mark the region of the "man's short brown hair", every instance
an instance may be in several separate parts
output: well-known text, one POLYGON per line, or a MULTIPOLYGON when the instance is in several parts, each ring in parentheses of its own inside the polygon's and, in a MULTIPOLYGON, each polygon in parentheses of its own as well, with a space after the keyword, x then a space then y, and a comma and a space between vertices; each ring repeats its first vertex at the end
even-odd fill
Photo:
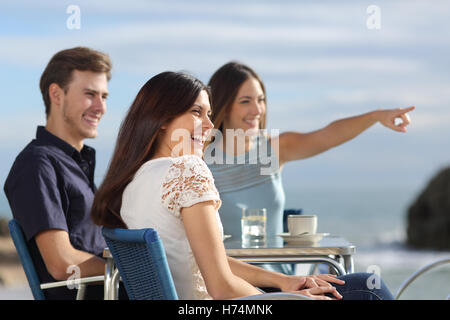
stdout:
POLYGON ((52 57, 42 75, 40 81, 40 89, 44 100, 46 116, 48 117, 50 113, 50 107, 49 86, 53 83, 58 84, 65 91, 72 78, 72 74, 74 70, 85 71, 89 71, 101 73, 106 73, 108 81, 111 79, 111 70, 112 66, 110 58, 107 54, 85 47, 75 47, 75 48, 63 50, 57 53, 52 57))

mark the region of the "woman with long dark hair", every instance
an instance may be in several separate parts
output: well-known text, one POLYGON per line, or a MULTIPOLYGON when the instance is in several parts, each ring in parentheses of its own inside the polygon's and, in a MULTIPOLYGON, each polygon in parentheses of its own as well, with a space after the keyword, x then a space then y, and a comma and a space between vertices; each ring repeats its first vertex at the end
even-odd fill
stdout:
POLYGON ((121 125, 112 159, 103 182, 96 194, 93 206, 92 217, 96 223, 109 227, 126 227, 120 213, 123 192, 141 166, 148 161, 157 156, 156 151, 162 143, 161 139, 165 130, 164 125, 170 122, 190 109, 202 90, 206 91, 205 84, 187 74, 170 72, 163 72, 152 78, 141 88, 121 125))
MULTIPOLYGON (((332 275, 324 275, 303 277, 285 275, 240 262, 227 256, 223 243, 223 228, 218 213, 221 203, 212 175, 202 158, 204 144, 213 126, 210 119, 211 111, 208 88, 195 78, 184 73, 164 72, 150 79, 140 90, 120 128, 116 146, 107 174, 95 197, 91 215, 95 223, 103 226, 135 229, 152 228, 156 229, 163 242, 179 299, 224 299, 261 294, 257 287, 274 287, 284 291, 296 292, 318 299, 342 298, 335 286, 352 290, 356 287, 343 286, 347 279, 354 285, 358 281, 358 286, 366 280, 367 276, 347 276, 340 279, 332 275)), ((379 293, 373 293, 374 297, 380 297, 379 293)))

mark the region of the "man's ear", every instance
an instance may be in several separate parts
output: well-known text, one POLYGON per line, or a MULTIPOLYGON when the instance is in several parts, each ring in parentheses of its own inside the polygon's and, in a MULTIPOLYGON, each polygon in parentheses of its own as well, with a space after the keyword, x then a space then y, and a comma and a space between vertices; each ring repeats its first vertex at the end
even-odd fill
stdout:
POLYGON ((53 83, 51 84, 50 84, 48 93, 49 95, 51 105, 58 106, 60 106, 62 103, 64 96, 64 91, 57 83, 53 83))

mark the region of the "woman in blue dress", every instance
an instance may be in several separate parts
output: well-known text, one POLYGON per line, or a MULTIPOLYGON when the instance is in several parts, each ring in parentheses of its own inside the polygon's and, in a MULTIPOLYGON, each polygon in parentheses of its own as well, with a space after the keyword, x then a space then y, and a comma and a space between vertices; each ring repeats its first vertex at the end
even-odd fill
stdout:
POLYGON ((222 202, 220 213, 225 233, 240 238, 242 207, 267 208, 267 235, 272 236, 282 232, 282 218, 285 202, 285 196, 281 179, 281 171, 285 163, 314 156, 328 150, 354 138, 377 122, 395 131, 406 132, 406 127, 410 122, 408 115, 415 107, 379 110, 335 121, 321 129, 307 133, 295 132, 284 132, 278 135, 271 135, 266 132, 266 93, 264 85, 257 73, 248 66, 235 62, 231 62, 224 65, 215 72, 209 82, 213 109, 212 120, 217 132, 205 151, 205 160, 213 174, 222 202), (401 119, 400 123, 394 122, 397 118, 401 119))

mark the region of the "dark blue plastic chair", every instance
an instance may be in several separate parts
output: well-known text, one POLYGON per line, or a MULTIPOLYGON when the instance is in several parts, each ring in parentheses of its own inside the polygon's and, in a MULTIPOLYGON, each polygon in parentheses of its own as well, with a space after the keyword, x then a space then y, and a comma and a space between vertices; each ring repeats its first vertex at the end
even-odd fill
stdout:
POLYGON ((25 239, 23 232, 17 220, 13 219, 8 223, 9 230, 21 262, 34 298, 36 300, 45 300, 45 296, 40 286, 40 282, 29 252, 25 239))
MULTIPOLYGON (((127 229, 111 229, 103 227, 102 231, 110 252, 116 265, 130 300, 177 300, 178 298, 165 253, 162 242, 155 230, 150 228, 133 230, 127 229)), ((275 292, 240 298, 236 300, 309 300, 309 298, 299 294, 291 293, 275 292)))
POLYGON ((133 230, 125 229, 113 229, 103 228, 102 232, 109 249, 112 255, 130 300, 176 300, 178 298, 168 264, 163 245, 156 231, 150 228, 146 229, 133 230))
POLYGON ((67 286, 69 285, 78 287, 77 298, 79 300, 83 299, 86 288, 84 284, 94 282, 103 281, 104 276, 88 277, 75 280, 60 281, 51 283, 41 283, 38 276, 33 262, 29 252, 26 240, 21 227, 17 220, 13 219, 8 222, 9 230, 25 273, 32 293, 35 300, 45 300, 46 298, 43 290, 56 287, 67 286))

